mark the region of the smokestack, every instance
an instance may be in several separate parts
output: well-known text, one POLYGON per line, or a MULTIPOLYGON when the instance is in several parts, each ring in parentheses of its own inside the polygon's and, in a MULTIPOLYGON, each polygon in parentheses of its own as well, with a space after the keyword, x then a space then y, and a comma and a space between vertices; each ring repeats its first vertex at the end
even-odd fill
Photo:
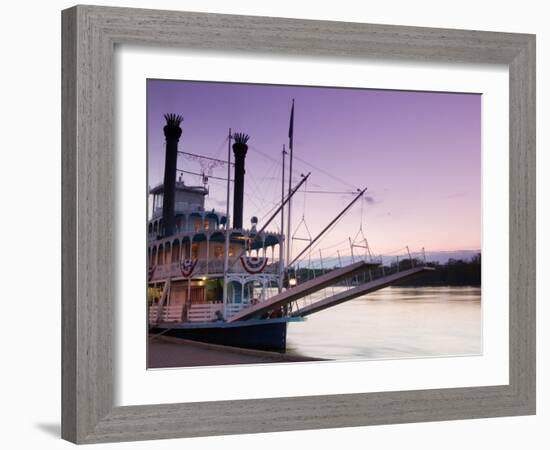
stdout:
POLYGON ((244 181, 245 169, 245 159, 248 148, 247 143, 249 139, 249 136, 243 133, 234 133, 234 139, 233 150, 235 158, 234 173, 234 191, 233 214, 233 228, 242 229, 243 215, 244 181))
POLYGON ((163 195, 163 214, 164 236, 169 236, 173 234, 175 221, 175 193, 176 179, 177 159, 178 143, 182 133, 182 129, 180 128, 180 124, 183 120, 182 116, 174 114, 165 114, 166 125, 163 128, 166 141, 165 168, 164 172, 163 195))

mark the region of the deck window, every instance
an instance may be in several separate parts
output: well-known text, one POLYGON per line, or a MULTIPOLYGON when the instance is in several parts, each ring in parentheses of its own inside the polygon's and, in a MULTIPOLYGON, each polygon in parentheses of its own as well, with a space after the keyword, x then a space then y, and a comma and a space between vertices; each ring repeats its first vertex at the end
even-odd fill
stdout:
POLYGON ((157 264, 159 265, 163 265, 164 263, 164 249, 162 245, 161 245, 158 250, 158 257, 157 264))
POLYGON ((224 255, 224 250, 223 246, 219 245, 216 245, 214 248, 214 257, 218 259, 221 259, 224 255))
POLYGON ((180 258, 180 245, 179 241, 174 241, 172 248, 172 251, 171 260, 174 264, 174 262, 178 262, 180 258))

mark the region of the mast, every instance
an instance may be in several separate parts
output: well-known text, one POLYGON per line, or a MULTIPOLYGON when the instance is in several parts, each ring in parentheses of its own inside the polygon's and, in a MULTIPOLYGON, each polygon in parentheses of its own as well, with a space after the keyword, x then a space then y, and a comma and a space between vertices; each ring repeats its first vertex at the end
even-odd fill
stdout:
MULTIPOLYGON (((293 153, 293 139, 294 117, 294 100, 293 98, 292 103, 288 137, 289 139, 289 179, 288 190, 289 196, 292 189, 293 153)), ((288 219, 287 234, 286 238, 287 242, 287 250, 286 254, 287 264, 287 270, 289 265, 291 249, 291 200, 289 200, 288 205, 288 219)))
POLYGON ((225 239, 224 264, 223 293, 223 309, 224 319, 226 316, 226 309, 228 289, 227 286, 227 277, 229 257, 230 231, 230 220, 229 216, 230 206, 230 186, 231 170, 230 172, 231 164, 231 145, 232 137, 231 128, 229 128, 228 137, 227 164, 226 210, 225 239))
MULTIPOLYGON (((285 243, 284 239, 284 208, 281 208, 281 224, 280 228, 281 230, 280 251, 279 260, 280 258, 279 281, 279 293, 282 292, 284 277, 284 247, 285 243)), ((282 156, 282 173, 281 196, 281 205, 284 201, 285 193, 285 163, 286 151, 285 146, 283 143, 282 156)))

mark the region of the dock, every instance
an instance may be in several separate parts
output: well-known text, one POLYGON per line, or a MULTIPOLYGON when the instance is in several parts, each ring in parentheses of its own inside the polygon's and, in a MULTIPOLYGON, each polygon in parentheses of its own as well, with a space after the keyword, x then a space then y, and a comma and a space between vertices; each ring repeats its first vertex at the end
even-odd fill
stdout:
POLYGON ((154 369, 181 367, 192 367, 219 366, 241 364, 263 364, 297 362, 303 362, 322 361, 322 359, 310 357, 303 355, 262 351, 204 343, 188 340, 163 336, 157 336, 149 335, 148 361, 147 368, 154 369))

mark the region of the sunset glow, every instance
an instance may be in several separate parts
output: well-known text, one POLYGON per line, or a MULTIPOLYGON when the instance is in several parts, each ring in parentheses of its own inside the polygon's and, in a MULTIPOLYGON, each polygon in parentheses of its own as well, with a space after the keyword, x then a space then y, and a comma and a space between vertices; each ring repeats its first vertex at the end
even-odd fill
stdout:
MULTIPOLYGON (((481 96, 476 94, 439 93, 354 89, 152 80, 148 80, 148 150, 149 186, 162 182, 164 158, 163 113, 177 113, 184 117, 178 150, 226 160, 228 129, 250 135, 246 167, 244 210, 244 225, 249 228, 251 216, 258 216, 260 227, 281 197, 281 153, 283 145, 287 146, 291 102, 295 99, 293 182, 298 182, 301 173, 313 172, 304 191, 296 194, 293 204, 292 230, 298 236, 307 237, 307 230, 301 220, 303 216, 312 236, 320 231, 353 197, 351 193, 358 188, 368 187, 366 195, 322 242, 328 253, 347 246, 346 241, 357 234, 361 225, 375 254, 386 254, 407 245, 413 250, 439 251, 478 250, 481 245, 481 96)), ((225 211, 226 182, 210 177, 206 208, 225 211)), ((196 159, 180 155, 178 168, 199 173, 206 168, 196 159)), ((227 168, 222 165, 209 168, 213 177, 225 178, 227 168)), ((202 185, 201 177, 184 173, 183 178, 189 185, 202 185)), ((275 219, 270 229, 278 231, 279 221, 275 219)), ((296 251, 303 244, 295 242, 296 251)))

